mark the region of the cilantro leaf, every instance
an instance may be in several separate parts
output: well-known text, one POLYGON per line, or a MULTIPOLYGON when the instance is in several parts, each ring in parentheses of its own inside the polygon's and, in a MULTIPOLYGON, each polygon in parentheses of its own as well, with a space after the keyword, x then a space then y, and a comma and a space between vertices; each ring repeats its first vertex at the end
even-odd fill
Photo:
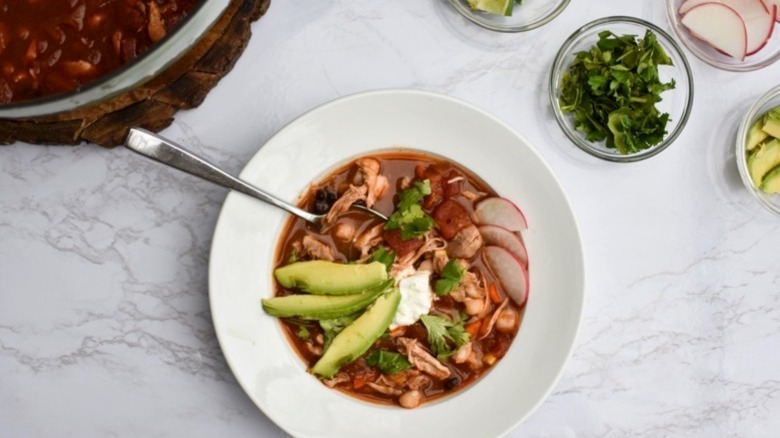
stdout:
POLYGON ((379 246, 372 252, 369 258, 368 262, 379 262, 385 265, 388 272, 390 272, 392 265, 395 260, 396 255, 394 251, 388 249, 384 246, 379 246))
POLYGON ((623 154, 634 153, 650 147, 663 141, 670 114, 659 112, 655 105, 662 100, 660 94, 675 87, 675 81, 660 82, 658 66, 672 65, 672 61, 651 31, 647 31, 641 40, 633 35, 616 35, 609 31, 604 31, 599 34, 599 41, 588 50, 577 53, 569 68, 562 76, 559 100, 563 112, 572 113, 576 129, 584 133, 587 140, 591 142, 606 141, 606 146, 617 150, 623 154))
POLYGON ((297 334, 298 338, 305 339, 309 338, 310 334, 310 333, 307 327, 303 325, 300 325, 297 334))
POLYGON ((455 290, 465 274, 465 268, 458 263, 454 258, 453 260, 448 261, 442 270, 441 278, 436 281, 434 287, 437 295, 445 295, 454 290, 455 290))
POLYGON ((401 233, 401 239, 406 240, 421 236, 431 229, 435 224, 434 220, 424 211, 420 205, 423 198, 431 193, 430 180, 427 179, 423 181, 415 181, 412 187, 402 191, 398 194, 399 200, 396 209, 385 224, 384 228, 388 230, 400 229, 401 233))
POLYGON ((384 374, 394 374, 408 369, 412 366, 406 357, 398 353, 378 349, 373 351, 367 356, 366 363, 370 366, 377 366, 384 374))
POLYGON ((422 315, 421 320, 428 332, 428 342, 433 354, 438 356, 445 355, 453 351, 449 343, 453 343, 455 347, 459 347, 470 340, 470 336, 463 326, 464 320, 454 321, 440 316, 430 315, 422 315))

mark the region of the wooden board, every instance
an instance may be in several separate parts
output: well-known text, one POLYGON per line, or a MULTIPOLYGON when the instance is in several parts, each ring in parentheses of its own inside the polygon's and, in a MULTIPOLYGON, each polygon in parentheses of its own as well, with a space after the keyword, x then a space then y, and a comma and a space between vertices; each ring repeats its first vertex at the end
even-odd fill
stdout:
POLYGON ((172 124, 176 111, 199 106, 213 87, 230 71, 245 48, 251 36, 251 23, 259 19, 268 9, 271 0, 232 0, 224 14, 209 32, 186 54, 170 67, 143 85, 105 102, 70 112, 28 119, 0 119, 0 144, 8 144, 19 141, 37 144, 78 144, 84 141, 107 147, 119 146, 129 127, 140 127, 157 132, 172 124))

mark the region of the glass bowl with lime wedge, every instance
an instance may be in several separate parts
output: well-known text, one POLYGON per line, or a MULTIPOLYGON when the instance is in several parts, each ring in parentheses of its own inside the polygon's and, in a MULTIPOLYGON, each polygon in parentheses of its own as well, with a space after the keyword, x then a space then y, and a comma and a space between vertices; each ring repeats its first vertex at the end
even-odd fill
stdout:
POLYGON ((453 7, 461 13, 468 20, 486 29, 501 32, 521 32, 531 30, 549 23, 563 11, 569 4, 571 0, 449 0, 453 7))

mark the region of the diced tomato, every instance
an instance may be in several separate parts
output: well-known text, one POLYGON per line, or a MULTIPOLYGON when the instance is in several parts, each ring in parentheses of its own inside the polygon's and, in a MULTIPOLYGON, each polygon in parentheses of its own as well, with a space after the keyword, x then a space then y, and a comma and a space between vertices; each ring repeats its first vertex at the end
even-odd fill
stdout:
POLYGON ((468 324, 465 326, 465 330, 469 333, 472 339, 476 338, 478 334, 481 324, 482 320, 478 320, 468 324))
POLYGON ((433 212, 432 216, 436 223, 443 237, 448 240, 453 238, 460 230, 472 224, 472 221, 467 210, 456 201, 449 199, 440 204, 433 212))
POLYGON ((387 230, 383 231, 383 238, 387 243, 396 253, 397 257, 402 257, 407 254, 414 252, 422 246, 424 242, 421 238, 412 238, 407 240, 403 240, 399 229, 387 230))

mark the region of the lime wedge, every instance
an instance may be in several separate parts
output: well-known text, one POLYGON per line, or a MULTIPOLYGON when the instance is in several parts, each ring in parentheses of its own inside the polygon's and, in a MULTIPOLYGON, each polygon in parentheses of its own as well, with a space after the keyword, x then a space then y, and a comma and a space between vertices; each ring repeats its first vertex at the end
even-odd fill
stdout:
POLYGON ((512 16, 513 7, 516 0, 468 0, 470 7, 474 9, 490 13, 508 16, 512 16))

